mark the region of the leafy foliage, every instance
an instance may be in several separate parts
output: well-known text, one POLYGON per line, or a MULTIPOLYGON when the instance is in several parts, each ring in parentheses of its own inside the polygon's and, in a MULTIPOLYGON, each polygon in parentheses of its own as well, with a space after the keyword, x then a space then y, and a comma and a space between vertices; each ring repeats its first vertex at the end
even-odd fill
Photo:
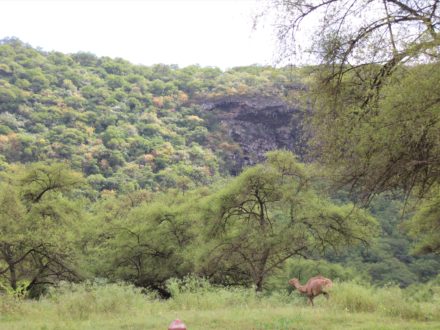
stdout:
MULTIPOLYGON (((297 106, 304 89, 300 81, 307 81, 314 91, 314 75, 306 69, 259 67, 255 66, 236 68, 223 72, 217 68, 185 67, 158 65, 147 67, 133 65, 121 59, 99 58, 90 53, 65 54, 35 50, 16 39, 5 39, 0 45, 0 291, 18 295, 38 296, 49 286, 65 279, 72 281, 94 278, 126 282, 156 291, 165 298, 172 294, 171 279, 181 280, 191 273, 206 276, 210 282, 225 285, 253 285, 258 291, 279 286, 282 274, 323 272, 345 279, 358 277, 382 284, 393 282, 405 286, 418 281, 426 281, 435 276, 439 262, 435 257, 413 257, 409 255, 411 240, 397 230, 399 207, 394 207, 395 199, 385 201, 381 212, 371 211, 380 221, 382 232, 376 243, 378 223, 369 213, 354 206, 348 198, 332 199, 324 192, 327 184, 316 170, 317 165, 303 164, 289 151, 274 151, 267 154, 266 161, 241 172, 236 165, 243 152, 227 133, 226 129, 200 101, 266 95, 284 97, 297 106), (344 266, 299 259, 303 256, 314 260, 323 257, 344 266)), ((346 161, 341 153, 319 158, 328 165, 341 161, 335 172, 348 183, 367 183, 381 191, 391 187, 414 187, 422 193, 436 185, 436 163, 423 163, 424 156, 435 160, 437 121, 435 80, 438 71, 434 63, 403 68, 382 87, 387 96, 379 101, 381 111, 372 112, 367 123, 356 120, 357 98, 364 91, 348 90, 339 94, 350 108, 341 107, 341 126, 355 128, 348 134, 329 121, 324 133, 316 129, 311 135, 323 150, 340 147, 343 139, 345 151, 352 145, 353 158, 346 161), (422 167, 428 180, 415 182, 400 176, 402 171, 410 177, 422 167), (388 156, 370 151, 371 143, 389 152, 388 156), (416 92, 418 77, 423 77, 424 95, 416 92), (419 152, 416 164, 406 151, 409 147, 419 152), (390 171, 387 163, 396 161, 396 171, 390 171), (358 169, 368 169, 369 176, 359 175, 358 169), (393 112, 395 108, 403 109, 399 115, 393 112), (393 176, 384 181, 384 173, 393 176)), ((427 203, 410 224, 415 235, 420 229, 425 235, 435 222, 435 203, 427 203)), ((324 122, 331 113, 326 102, 315 111, 324 122)), ((320 127, 313 120, 309 127, 320 127)))
MULTIPOLYGON (((313 138, 312 144, 316 158, 333 170, 333 175, 338 184, 351 187, 354 197, 368 203, 375 195, 386 191, 400 191, 418 198, 432 195, 431 189, 436 189, 440 181, 439 142, 440 129, 439 92, 437 85, 439 76, 440 16, 439 1, 401 1, 397 0, 371 1, 351 1, 341 0, 319 1, 274 0, 269 2, 279 15, 277 30, 279 38, 285 47, 280 55, 295 53, 296 35, 302 25, 311 19, 318 23, 313 27, 313 41, 309 50, 321 64, 315 67, 311 87, 312 96, 315 103, 310 120, 313 138)), ((425 229, 414 233, 428 235, 420 240, 428 244, 424 247, 420 247, 419 251, 439 253, 438 242, 433 241, 425 229)), ((435 223, 430 222, 432 231, 436 230, 435 223)))
POLYGON ((432 197, 426 199, 407 225, 413 237, 419 238, 418 243, 416 247, 416 251, 423 254, 440 251, 440 243, 438 239, 437 230, 440 226, 440 203, 438 189, 434 189, 432 197))
POLYGON ((293 256, 308 256, 331 249, 337 250, 341 246, 365 241, 374 233, 376 224, 373 218, 360 210, 355 210, 349 205, 337 206, 318 194, 313 188, 312 179, 306 166, 298 162, 290 152, 276 151, 268 154, 268 162, 248 169, 224 188, 208 199, 205 214, 207 232, 206 237, 209 247, 202 255, 202 259, 208 261, 202 264, 203 275, 212 276, 220 276, 224 282, 229 278, 235 281, 242 279, 245 283, 250 280, 256 287, 257 291, 261 291, 268 276, 272 274, 293 256))
POLYGON ((0 284, 15 291, 23 289, 26 291, 39 290, 39 285, 52 283, 59 279, 78 279, 80 275, 75 268, 76 256, 77 252, 76 247, 78 228, 83 217, 80 201, 69 198, 68 193, 73 187, 81 182, 81 177, 63 165, 53 165, 49 166, 36 163, 32 166, 22 167, 14 167, 8 172, 4 173, 0 188, 0 230, 0 284))
POLYGON ((48 157, 57 160, 67 160, 74 169, 83 173, 98 192, 104 190, 132 191, 136 189, 164 190, 177 187, 206 185, 212 182, 221 174, 228 174, 227 170, 219 169, 219 164, 231 158, 231 152, 213 143, 221 133, 211 129, 204 118, 208 115, 197 100, 222 96, 263 94, 272 95, 282 95, 288 88, 290 72, 269 67, 242 67, 223 72, 216 68, 206 68, 191 66, 181 69, 175 66, 157 65, 150 67, 132 65, 123 59, 100 58, 88 53, 67 55, 56 52, 47 53, 36 50, 16 39, 12 38, 0 41, 0 151, 6 162, 32 162, 44 160, 48 157))

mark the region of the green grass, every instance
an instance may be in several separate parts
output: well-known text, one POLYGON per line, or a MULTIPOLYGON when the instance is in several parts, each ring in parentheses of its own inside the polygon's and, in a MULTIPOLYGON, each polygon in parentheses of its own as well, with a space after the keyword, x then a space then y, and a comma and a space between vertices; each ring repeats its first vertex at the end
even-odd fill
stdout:
POLYGON ((169 287, 173 294, 173 298, 168 300, 159 300, 151 294, 146 295, 131 286, 119 284, 93 285, 65 285, 38 301, 20 300, 4 296, 0 296, 0 329, 149 329, 167 329, 169 324, 176 318, 182 319, 190 330, 207 329, 367 329, 440 329, 440 316, 439 291, 434 291, 426 301, 416 301, 404 290, 394 287, 380 289, 361 286, 354 283, 336 283, 329 301, 322 297, 315 298, 316 307, 307 306, 304 299, 295 293, 291 295, 281 291, 270 295, 258 295, 250 289, 215 288, 203 281, 191 279, 184 282, 171 281, 169 287))

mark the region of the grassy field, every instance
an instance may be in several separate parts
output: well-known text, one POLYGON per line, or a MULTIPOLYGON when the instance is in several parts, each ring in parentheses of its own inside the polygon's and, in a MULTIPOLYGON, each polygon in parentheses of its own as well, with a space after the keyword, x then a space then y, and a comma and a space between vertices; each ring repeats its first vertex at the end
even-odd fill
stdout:
POLYGON ((39 301, 23 300, 4 296, 0 297, 0 329, 150 329, 167 329, 169 324, 176 318, 183 320, 189 330, 204 329, 396 329, 440 329, 440 292, 438 287, 428 289, 424 292, 417 291, 409 292, 394 287, 377 289, 352 283, 337 283, 328 302, 322 297, 316 298, 316 304, 314 308, 307 306, 304 299, 295 293, 290 295, 282 291, 268 295, 259 295, 248 289, 236 289, 214 288, 203 282, 184 283, 175 282, 170 284, 174 298, 167 300, 160 300, 149 294, 142 294, 139 290, 127 285, 118 284, 95 285, 64 285, 39 301))

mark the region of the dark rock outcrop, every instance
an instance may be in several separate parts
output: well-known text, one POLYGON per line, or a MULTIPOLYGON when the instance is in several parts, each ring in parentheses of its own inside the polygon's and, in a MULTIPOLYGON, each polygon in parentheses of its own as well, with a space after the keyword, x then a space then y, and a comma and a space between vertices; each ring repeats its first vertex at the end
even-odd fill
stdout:
MULTIPOLYGON (((305 148, 302 137, 302 110, 288 105, 281 97, 272 96, 246 96, 240 95, 236 96, 221 97, 200 103, 208 121, 208 125, 216 125, 215 130, 220 130, 227 138, 240 146, 240 153, 237 157, 235 166, 230 170, 232 174, 237 174, 243 167, 256 164, 264 160, 265 153, 271 150, 280 149, 291 150, 299 156, 303 156, 305 148)), ((217 147, 212 144, 213 149, 217 147)))

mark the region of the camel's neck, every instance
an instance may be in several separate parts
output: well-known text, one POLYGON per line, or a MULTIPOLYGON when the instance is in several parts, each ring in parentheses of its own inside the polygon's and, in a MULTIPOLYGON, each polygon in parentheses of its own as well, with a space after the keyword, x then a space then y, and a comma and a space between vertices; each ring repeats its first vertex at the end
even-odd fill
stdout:
POLYGON ((294 284, 293 282, 294 287, 300 292, 302 293, 306 293, 307 291, 306 286, 299 285, 301 284, 299 282, 295 282, 294 284))

